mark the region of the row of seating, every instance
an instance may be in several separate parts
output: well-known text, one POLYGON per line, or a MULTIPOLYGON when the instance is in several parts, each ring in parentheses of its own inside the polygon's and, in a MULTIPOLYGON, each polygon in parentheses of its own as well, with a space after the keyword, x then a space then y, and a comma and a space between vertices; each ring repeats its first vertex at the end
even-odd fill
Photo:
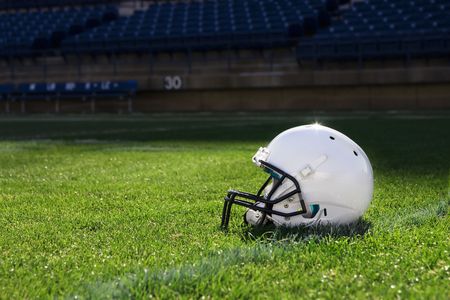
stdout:
POLYGON ((65 54, 76 53, 90 53, 168 51, 188 49, 197 50, 207 50, 229 48, 264 48, 288 45, 304 33, 313 33, 321 26, 326 26, 330 19, 329 11, 337 8, 338 0, 206 0, 195 2, 167 2, 151 4, 147 10, 138 12, 129 17, 125 17, 83 33, 69 38, 63 42, 62 50, 65 54))
POLYGON ((135 95, 138 88, 137 80, 129 80, 127 81, 113 81, 91 82, 68 82, 46 83, 24 83, 16 85, 14 84, 0 84, 0 100, 5 101, 13 101, 20 100, 22 101, 39 100, 66 99, 64 98, 77 99, 105 99, 123 99, 125 100, 135 95))
POLYGON ((450 56, 450 36, 428 34, 421 36, 413 36, 400 38, 388 36, 352 39, 350 38, 336 38, 320 41, 316 41, 301 42, 297 50, 298 59, 301 62, 305 60, 324 61, 329 60, 356 60, 361 61, 375 59, 395 59, 397 58, 407 60, 414 58, 426 58, 450 56))
POLYGON ((401 58, 408 59, 414 57, 448 56, 450 52, 450 1, 446 0, 400 0, 395 2, 387 0, 374 0, 370 1, 356 2, 347 10, 342 11, 341 17, 333 21, 329 27, 321 30, 313 37, 301 39, 297 49, 297 56, 300 61, 307 60, 360 60, 386 58, 401 58))
POLYGON ((110 3, 115 1, 107 0, 0 0, 0 10, 10 10, 31 9, 35 9, 56 7, 69 6, 77 6, 88 5, 105 4, 110 3))
POLYGON ((2 32, 0 39, 0 56, 4 57, 17 56, 28 56, 46 49, 58 48, 62 40, 69 36, 88 30, 96 26, 107 23, 118 18, 118 12, 117 7, 110 5, 102 6, 86 7, 75 9, 71 9, 59 11, 42 11, 0 14, 0 29, 2 32))

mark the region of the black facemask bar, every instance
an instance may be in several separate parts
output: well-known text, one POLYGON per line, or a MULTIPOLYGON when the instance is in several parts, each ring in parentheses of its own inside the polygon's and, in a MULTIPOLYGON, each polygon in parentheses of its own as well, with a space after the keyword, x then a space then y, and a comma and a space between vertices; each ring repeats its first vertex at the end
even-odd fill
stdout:
POLYGON ((297 180, 292 176, 272 165, 266 162, 261 160, 260 163, 270 173, 275 173, 281 177, 278 180, 274 181, 273 186, 265 198, 262 194, 265 189, 273 178, 273 176, 270 176, 261 187, 256 194, 249 193, 233 190, 229 190, 227 195, 224 199, 224 203, 221 226, 224 230, 228 227, 232 205, 235 204, 246 207, 250 209, 272 215, 278 215, 284 217, 290 217, 306 213, 307 211, 301 192, 300 186, 297 180), (301 210, 289 213, 285 213, 273 210, 273 205, 285 200, 290 197, 297 194, 298 194, 302 208, 301 210), (289 180, 294 183, 295 189, 288 193, 276 199, 272 199, 273 195, 285 180, 289 180), (257 206, 257 203, 262 203, 267 204, 263 207, 257 206))

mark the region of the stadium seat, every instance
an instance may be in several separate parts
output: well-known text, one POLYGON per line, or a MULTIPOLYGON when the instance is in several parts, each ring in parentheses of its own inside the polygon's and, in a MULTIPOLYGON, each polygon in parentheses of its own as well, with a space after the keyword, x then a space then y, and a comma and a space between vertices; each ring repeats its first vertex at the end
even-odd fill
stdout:
POLYGON ((402 0, 393 2, 388 0, 366 1, 354 2, 349 8, 336 12, 340 17, 332 21, 330 26, 320 30, 312 37, 303 37, 299 42, 297 52, 298 60, 318 60, 333 59, 337 60, 346 59, 355 60, 396 58, 407 59, 414 57, 449 56, 450 19, 448 12, 450 8, 450 2, 445 0, 434 0, 430 1, 420 0, 406 1, 402 0), (311 48, 306 45, 314 45, 315 54, 311 56, 311 48))
POLYGON ((0 0, 0 10, 8 10, 31 9, 35 9, 48 8, 60 6, 64 7, 69 6, 73 6, 90 5, 110 3, 115 1, 99 0, 41 0, 0 0))
POLYGON ((310 34, 317 31, 319 27, 329 23, 329 11, 337 8, 337 0, 306 0, 300 1, 280 0, 206 0, 193 2, 161 2, 150 4, 148 9, 136 12, 131 16, 119 18, 113 22, 96 28, 96 32, 101 34, 104 48, 96 46, 97 36, 88 31, 66 39, 63 43, 62 49, 65 54, 89 53, 94 54, 105 52, 123 53, 161 52, 186 51, 199 50, 204 51, 222 49, 259 49, 288 46, 305 33, 310 34))
POLYGON ((128 105, 128 111, 132 112, 132 102, 138 87, 137 81, 133 80, 125 81, 113 81, 91 82, 58 82, 22 83, 17 85, 11 84, 0 84, 0 101, 5 102, 7 107, 9 107, 9 102, 17 100, 21 101, 21 112, 26 112, 26 103, 35 100, 51 100, 55 102, 55 112, 59 112, 60 102, 69 99, 73 100, 90 101, 92 111, 95 112, 95 100, 116 100, 127 101, 128 105))
POLYGON ((113 81, 91 82, 76 82, 54 83, 54 89, 47 91, 50 93, 54 93, 60 99, 73 99, 80 98, 85 100, 88 99, 125 99, 134 96, 138 88, 137 81, 133 80, 129 80, 127 81, 113 81))
POLYGON ((93 95, 96 99, 104 99, 117 98, 123 100, 127 98, 135 95, 137 88, 137 82, 133 80, 127 81, 113 82, 109 81, 99 82, 95 82, 91 84, 90 91, 92 91, 93 95))
POLYGON ((0 54, 3 57, 19 57, 44 54, 52 50, 58 50, 62 40, 71 35, 79 33, 109 22, 113 19, 118 17, 117 8, 109 5, 105 6, 101 6, 81 8, 57 11, 41 11, 10 13, 0 15, 0 27, 3 31, 3 38, 0 44, 1 49, 0 54))
POLYGON ((11 99, 15 89, 15 86, 12 84, 6 83, 8 84, 0 84, 0 101, 6 101, 10 99, 11 99))
POLYGON ((55 89, 55 84, 51 83, 47 84, 48 83, 23 83, 18 85, 17 90, 18 95, 20 100, 26 101, 37 100, 41 100, 43 99, 48 100, 52 99, 55 95, 54 91, 55 89))

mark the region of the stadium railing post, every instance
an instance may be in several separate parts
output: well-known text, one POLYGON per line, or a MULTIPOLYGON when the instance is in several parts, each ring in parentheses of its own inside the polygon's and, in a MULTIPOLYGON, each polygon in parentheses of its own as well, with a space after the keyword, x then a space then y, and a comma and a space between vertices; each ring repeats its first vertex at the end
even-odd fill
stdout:
POLYGON ((10 79, 13 80, 15 79, 15 65, 13 61, 9 61, 11 62, 10 65, 10 79))
POLYGON ((190 74, 192 71, 192 59, 191 50, 190 47, 187 51, 188 60, 187 58, 188 66, 188 73, 190 74))
POLYGON ((78 79, 80 79, 82 74, 81 65, 82 65, 82 61, 81 57, 79 53, 77 53, 77 71, 78 79))
POLYGON ((91 113, 92 113, 94 114, 96 110, 95 103, 95 95, 92 95, 91 98, 91 113))
POLYGON ((26 111, 25 100, 23 99, 21 99, 21 112, 23 115, 26 111))
POLYGON ((149 56, 149 70, 150 74, 153 74, 153 68, 154 62, 153 53, 154 52, 150 51, 149 56))
POLYGON ((59 94, 58 94, 55 99, 55 113, 58 114, 60 110, 60 105, 59 94))
POLYGON ((115 51, 113 54, 113 74, 116 75, 117 75, 117 57, 115 51))
POLYGON ((128 112, 131 113, 133 112, 132 102, 132 98, 130 95, 128 98, 128 112))

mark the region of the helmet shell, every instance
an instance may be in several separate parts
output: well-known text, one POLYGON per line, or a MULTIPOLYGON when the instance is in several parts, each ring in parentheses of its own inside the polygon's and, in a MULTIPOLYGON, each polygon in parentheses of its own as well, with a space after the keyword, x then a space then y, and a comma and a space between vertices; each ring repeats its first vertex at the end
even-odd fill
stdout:
MULTIPOLYGON (((319 205, 320 209, 327 209, 321 217, 321 223, 345 224, 353 222, 362 216, 367 209, 371 201, 373 192, 373 171, 369 160, 363 149, 347 136, 333 129, 317 124, 291 128, 281 133, 273 139, 267 147, 269 154, 266 161, 294 177, 298 180, 302 192, 302 196, 308 210, 314 205, 319 205)), ((273 215, 274 223, 287 226, 297 226, 308 222, 307 214, 289 218, 273 215)), ((298 208, 290 198, 290 203, 286 200, 274 205, 273 209, 289 213, 298 208)), ((276 196, 281 196, 289 191, 289 189, 279 190, 276 196)))

